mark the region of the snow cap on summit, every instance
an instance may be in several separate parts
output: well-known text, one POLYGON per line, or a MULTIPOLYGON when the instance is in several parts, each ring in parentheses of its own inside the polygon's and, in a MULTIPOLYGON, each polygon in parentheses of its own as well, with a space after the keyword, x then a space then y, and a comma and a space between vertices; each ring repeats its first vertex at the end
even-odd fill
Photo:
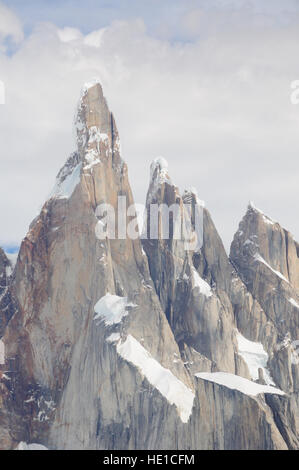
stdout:
POLYGON ((96 78, 93 78, 89 81, 84 83, 84 84, 81 91, 81 95, 83 95, 88 92, 89 89, 97 85, 102 89, 102 87, 101 82, 99 78, 95 77, 96 78))
POLYGON ((152 160, 150 167, 150 178, 152 179, 154 175, 157 168, 158 168, 159 173, 163 173, 168 175, 168 163, 166 159, 160 156, 152 160))
POLYGON ((262 215, 264 222, 265 222, 270 225, 275 225, 273 224, 277 223, 268 216, 261 210, 256 207, 253 202, 254 201, 249 201, 248 205, 247 212, 251 210, 252 210, 257 213, 261 215, 262 215))

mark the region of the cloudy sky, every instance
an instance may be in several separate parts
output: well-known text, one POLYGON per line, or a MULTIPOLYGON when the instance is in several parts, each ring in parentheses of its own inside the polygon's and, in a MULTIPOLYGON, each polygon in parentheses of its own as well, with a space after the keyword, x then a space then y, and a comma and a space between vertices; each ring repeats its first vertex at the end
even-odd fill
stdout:
POLYGON ((59 0, 13 0, 0 2, 0 80, 6 85, 6 103, 0 106, 0 143, 1 147, 0 196, 0 246, 19 246, 31 220, 35 217, 50 191, 57 173, 74 147, 72 125, 74 112, 82 84, 94 77, 100 78, 109 104, 115 115, 122 140, 123 157, 128 162, 130 179, 137 203, 144 202, 149 176, 149 164, 154 157, 163 156, 168 160, 172 180, 182 189, 193 185, 210 210, 227 249, 249 200, 287 228, 299 239, 299 209, 298 186, 299 164, 299 105, 290 104, 291 82, 299 79, 299 0, 258 0, 254 1, 196 0, 59 0))

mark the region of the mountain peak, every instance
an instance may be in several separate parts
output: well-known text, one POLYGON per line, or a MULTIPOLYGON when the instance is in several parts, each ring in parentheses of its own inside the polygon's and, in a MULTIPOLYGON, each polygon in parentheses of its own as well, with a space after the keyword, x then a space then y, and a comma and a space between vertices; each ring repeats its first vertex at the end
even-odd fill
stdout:
POLYGON ((170 182, 171 182, 170 178, 168 174, 168 163, 166 159, 162 157, 158 157, 154 159, 153 159, 150 166, 150 179, 152 180, 157 178, 158 177, 162 179, 166 179, 170 182))
POLYGON ((168 173, 168 162, 164 158, 160 156, 152 160, 150 167, 150 182, 146 200, 147 201, 147 205, 151 203, 156 197, 158 193, 160 188, 166 184, 170 186, 175 186, 172 181, 168 173))
POLYGON ((273 225, 277 223, 273 220, 263 212, 263 211, 256 207, 253 201, 249 201, 246 214, 245 216, 249 213, 253 212, 261 216, 262 216, 264 222, 270 225, 273 225))
POLYGON ((82 89, 74 121, 74 129, 77 149, 68 159, 57 175, 55 186, 49 196, 49 199, 53 197, 58 198, 69 198, 77 184, 79 183, 82 171, 92 172, 94 166, 99 164, 112 165, 116 171, 121 172, 123 165, 120 153, 120 142, 117 129, 113 115, 110 111, 99 79, 93 79, 92 81, 85 83, 82 89))
POLYGON ((110 111, 100 82, 98 78, 86 83, 82 88, 75 119, 75 133, 77 142, 78 152, 82 160, 86 159, 89 164, 91 159, 99 158, 101 143, 105 143, 107 148, 105 148, 105 156, 109 158, 109 149, 111 154, 114 146, 119 144, 118 134, 113 115, 110 111))
POLYGON ((299 280, 298 245, 289 231, 285 229, 279 224, 266 215, 250 201, 246 213, 240 223, 231 245, 230 257, 236 267, 242 270, 245 277, 252 288, 255 279, 257 266, 261 265, 264 270, 278 281, 283 280, 289 282, 294 286, 299 286, 299 280))
POLYGON ((0 449, 33 448, 44 446, 51 449, 169 449, 175 451, 186 449, 272 449, 299 448, 298 432, 296 427, 298 378, 293 347, 299 336, 298 312, 299 304, 299 248, 278 224, 266 225, 265 216, 251 204, 234 240, 230 262, 208 211, 202 209, 196 189, 190 188, 182 196, 168 175, 168 163, 160 156, 151 163, 151 179, 147 199, 146 221, 143 236, 139 236, 133 197, 129 182, 127 168, 120 156, 118 133, 99 81, 94 79, 83 87, 76 118, 77 148, 60 171, 52 195, 32 224, 22 243, 15 268, 0 248, 0 449))
POLYGON ((102 87, 101 82, 99 78, 96 77, 92 79, 84 84, 81 91, 81 95, 83 95, 89 91, 92 88, 96 86, 96 87, 100 87, 101 91, 102 89, 102 87))

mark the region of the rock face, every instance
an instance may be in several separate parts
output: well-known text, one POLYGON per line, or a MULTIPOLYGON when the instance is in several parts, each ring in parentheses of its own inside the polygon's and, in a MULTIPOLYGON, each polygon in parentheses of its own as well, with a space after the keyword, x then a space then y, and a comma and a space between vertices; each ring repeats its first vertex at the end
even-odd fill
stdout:
MULTIPOLYGON (((264 214, 251 203, 232 242, 230 257, 240 276, 244 281, 253 298, 258 301, 266 315, 270 328, 271 334, 263 333, 265 318, 259 320, 261 329, 256 337, 264 344, 269 354, 269 368, 276 384, 287 393, 282 405, 282 401, 268 400, 271 404, 277 424, 282 434, 291 448, 298 448, 299 414, 298 402, 299 396, 299 385, 298 381, 299 369, 298 341, 299 335, 299 287, 298 280, 299 258, 299 246, 290 233, 264 214)), ((244 313, 239 310, 237 313, 238 321, 243 324, 244 330, 250 337, 253 333, 251 328, 259 319, 255 315, 244 320, 244 313)))
POLYGON ((42 445, 51 449, 277 449, 298 448, 298 370, 294 342, 298 337, 298 246, 288 233, 251 208, 241 223, 242 227, 235 237, 229 260, 209 213, 193 189, 180 193, 168 174, 166 162, 160 158, 153 161, 147 201, 148 211, 142 237, 138 231, 126 165, 121 158, 118 132, 99 83, 90 83, 83 89, 76 116, 77 147, 57 176, 54 189, 23 240, 13 274, 9 271, 9 261, 0 250, 0 274, 5 302, 0 304, 0 343, 3 353, 0 368, 1 405, 0 412, 0 449, 42 445), (155 204, 170 210, 169 234, 160 211, 156 220, 150 217, 150 207, 155 204), (106 226, 107 215, 116 212, 115 224, 106 226), (259 251, 245 251, 252 246, 248 239, 264 248, 259 251), (123 225, 131 227, 130 238, 123 231, 123 225), (266 231, 270 229, 278 231, 276 236, 266 231))
POLYGON ((6 326, 8 322, 12 316, 14 312, 14 304, 12 300, 10 289, 10 282, 14 268, 14 264, 12 260, 8 258, 4 251, 0 247, 0 338, 2 337, 6 326))

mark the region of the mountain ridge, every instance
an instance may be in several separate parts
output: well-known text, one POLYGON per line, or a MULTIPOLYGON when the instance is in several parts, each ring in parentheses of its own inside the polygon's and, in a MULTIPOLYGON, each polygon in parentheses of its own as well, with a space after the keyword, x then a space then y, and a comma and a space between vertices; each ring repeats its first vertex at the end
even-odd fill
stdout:
MULTIPOLYGON (((0 339, 5 348, 5 361, 1 368, 0 449, 16 448, 20 443, 39 444, 51 449, 292 449, 299 448, 298 433, 299 373, 294 342, 298 337, 299 268, 297 246, 285 232, 254 209, 247 211, 234 238, 229 258, 208 211, 193 189, 181 195, 169 177, 166 162, 160 158, 153 162, 147 200, 147 210, 154 203, 178 207, 178 215, 172 215, 168 238, 164 238, 163 218, 157 218, 157 237, 99 237, 105 216, 97 210, 104 203, 119 214, 122 196, 129 207, 134 205, 126 165, 121 158, 120 143, 115 121, 97 81, 83 88, 75 121, 78 147, 59 172, 54 189, 22 242, 16 266, 6 282, 14 306, 8 320, 0 303, 0 319, 4 327, 0 339), (175 238, 182 220, 197 243, 186 250, 186 235, 175 238), (202 222, 201 231, 196 225, 197 219, 202 222), (252 395, 253 385, 258 394, 252 395)), ((155 228, 148 214, 146 235, 155 228)), ((3 259, 0 275, 4 276, 8 260, 3 259)), ((124 218, 128 224, 134 219, 134 211, 124 218)), ((116 217, 116 232, 121 231, 121 221, 116 217)))

